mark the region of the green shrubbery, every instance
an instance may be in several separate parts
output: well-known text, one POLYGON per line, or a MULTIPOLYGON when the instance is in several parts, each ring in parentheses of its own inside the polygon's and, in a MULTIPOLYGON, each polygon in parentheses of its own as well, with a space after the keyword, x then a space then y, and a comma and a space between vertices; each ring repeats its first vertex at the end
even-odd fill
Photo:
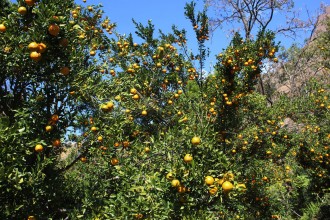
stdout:
POLYGON ((137 35, 142 42, 137 45, 132 35, 111 37, 105 36, 104 31, 111 32, 114 26, 108 19, 101 20, 102 12, 98 7, 85 8, 70 2, 42 0, 29 7, 22 0, 17 4, 8 3, 0 20, 6 27, 6 31, 0 33, 1 47, 0 61, 2 68, 1 82, 0 175, 1 218, 20 219, 33 216, 38 219, 59 219, 67 217, 71 219, 235 219, 306 219, 327 216, 329 201, 329 164, 330 120, 329 86, 311 79, 305 89, 306 93, 298 97, 290 98, 284 96, 270 106, 265 97, 255 91, 264 62, 273 62, 279 49, 272 32, 260 32, 254 40, 243 40, 237 33, 227 48, 218 54, 214 73, 202 75, 206 55, 205 42, 208 38, 208 22, 205 12, 195 13, 193 3, 186 6, 186 16, 192 22, 199 46, 198 54, 187 54, 185 31, 174 27, 172 33, 155 36, 154 27, 150 22, 145 26, 136 22, 137 35), (37 61, 31 60, 28 45, 33 41, 46 44, 46 49, 37 61), (48 33, 49 24, 58 24, 60 31, 56 37, 48 33), (16 11, 19 6, 27 6, 27 14, 21 15, 16 11), (78 143, 74 148, 66 146, 69 140, 78 143), (41 144, 43 149, 36 151, 36 144, 41 144), (65 159, 60 155, 66 151, 69 156, 65 159), (70 71, 60 71, 65 66, 70 71))

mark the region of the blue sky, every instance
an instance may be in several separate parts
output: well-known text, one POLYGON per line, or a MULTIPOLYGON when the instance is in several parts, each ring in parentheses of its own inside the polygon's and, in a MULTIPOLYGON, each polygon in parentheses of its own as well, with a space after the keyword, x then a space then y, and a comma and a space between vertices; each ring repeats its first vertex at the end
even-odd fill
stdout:
MULTIPOLYGON (((185 3, 191 1, 183 0, 119 0, 89 0, 85 3, 81 0, 76 0, 76 3, 81 4, 85 6, 94 4, 96 5, 101 3, 104 7, 105 14, 109 17, 112 22, 116 22, 118 26, 116 30, 121 34, 135 33, 134 25, 132 22, 132 18, 139 22, 146 24, 149 19, 151 19, 157 30, 160 29, 165 33, 170 32, 173 24, 177 26, 179 29, 183 28, 187 30, 188 42, 188 47, 195 51, 196 51, 196 44, 194 40, 194 33, 189 21, 184 17, 184 9, 185 3)), ((225 30, 231 28, 225 26, 223 30, 218 29, 210 40, 207 45, 211 50, 211 54, 208 60, 208 63, 214 64, 215 60, 215 55, 228 45, 229 40, 227 31, 225 30)), ((304 19, 308 18, 306 11, 307 8, 312 16, 316 13, 322 2, 329 4, 329 2, 318 0, 295 0, 295 9, 300 11, 300 16, 304 19)), ((276 14, 271 24, 272 25, 276 26, 282 22, 283 24, 285 15, 280 15, 276 14)), ((288 47, 294 42, 291 38, 279 37, 278 40, 280 40, 284 46, 288 47)), ((302 44, 304 39, 309 35, 307 34, 302 33, 301 37, 294 41, 302 44)), ((197 0, 197 9, 203 10, 203 0, 197 0)), ((211 69, 206 66, 206 71, 211 69)), ((212 11, 210 11, 211 16, 212 11)))

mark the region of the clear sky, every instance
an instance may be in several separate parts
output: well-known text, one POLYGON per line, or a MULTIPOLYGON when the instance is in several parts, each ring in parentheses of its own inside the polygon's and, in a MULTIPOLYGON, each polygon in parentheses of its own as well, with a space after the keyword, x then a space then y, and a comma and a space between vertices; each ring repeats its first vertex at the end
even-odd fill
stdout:
MULTIPOLYGON (((183 28, 187 30, 188 41, 188 45, 194 52, 196 49, 196 44, 194 40, 194 33, 189 21, 184 17, 184 7, 186 2, 190 2, 190 0, 89 0, 85 3, 81 0, 77 0, 75 2, 86 6, 94 4, 95 5, 101 3, 104 7, 105 14, 109 17, 112 22, 116 22, 118 26, 116 30, 121 34, 135 33, 134 25, 132 22, 132 18, 139 22, 146 24, 149 19, 151 19, 157 30, 160 29, 165 33, 170 32, 173 24, 177 26, 179 29, 183 28)), ((212 38, 208 41, 207 46, 211 49, 211 53, 210 57, 207 61, 214 64, 215 60, 215 55, 228 45, 229 39, 227 35, 226 27, 221 30, 219 29, 214 33, 212 38)), ((330 1, 312 0, 295 0, 295 9, 300 11, 300 15, 304 20, 308 17, 306 10, 307 8, 311 16, 315 14, 322 3, 329 5, 330 1)), ((282 22, 283 24, 285 15, 275 15, 271 25, 276 26, 282 22)), ((285 47, 290 46, 294 41, 290 38, 279 37, 278 40, 280 40, 285 47)), ((197 9, 203 10, 203 0, 197 0, 197 9)), ((308 36, 308 33, 295 40, 297 42, 302 44, 304 39, 308 36)), ((206 66, 206 71, 211 69, 206 66)), ((210 10, 210 16, 212 16, 212 11, 210 10)))

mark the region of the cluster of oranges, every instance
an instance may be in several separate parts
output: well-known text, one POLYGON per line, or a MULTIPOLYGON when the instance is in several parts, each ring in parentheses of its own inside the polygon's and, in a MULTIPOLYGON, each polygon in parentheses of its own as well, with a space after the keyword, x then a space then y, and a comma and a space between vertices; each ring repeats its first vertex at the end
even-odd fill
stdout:
POLYGON ((42 53, 44 53, 45 52, 47 48, 46 44, 42 43, 32 42, 28 45, 28 49, 30 50, 30 58, 35 61, 40 61, 42 57, 42 53))

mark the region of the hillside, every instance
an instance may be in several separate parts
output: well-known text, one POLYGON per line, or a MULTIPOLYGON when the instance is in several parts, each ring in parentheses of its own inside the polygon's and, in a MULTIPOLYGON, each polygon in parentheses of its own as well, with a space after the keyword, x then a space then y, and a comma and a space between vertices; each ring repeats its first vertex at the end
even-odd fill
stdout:
POLYGON ((280 55, 280 62, 273 64, 267 73, 263 75, 263 80, 265 89, 265 93, 269 96, 271 100, 275 100, 280 94, 286 94, 289 96, 296 96, 302 93, 306 84, 311 78, 315 78, 321 82, 329 83, 329 58, 323 44, 326 44, 326 37, 329 36, 330 30, 329 22, 330 14, 330 8, 329 6, 325 9, 325 13, 321 15, 318 19, 312 35, 303 48, 299 48, 294 46, 280 55))

